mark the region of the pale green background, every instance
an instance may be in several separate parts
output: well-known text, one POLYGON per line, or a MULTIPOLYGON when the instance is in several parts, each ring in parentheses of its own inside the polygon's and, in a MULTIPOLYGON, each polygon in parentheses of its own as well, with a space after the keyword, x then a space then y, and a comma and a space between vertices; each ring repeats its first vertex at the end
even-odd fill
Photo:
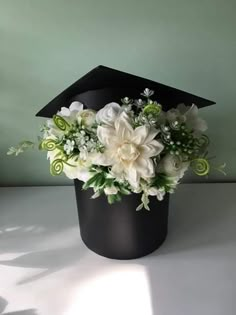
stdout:
MULTIPOLYGON (((1 108, 0 123, 1 132, 0 157, 0 185, 13 185, 70 184, 71 182, 63 177, 52 178, 49 174, 45 154, 36 151, 17 158, 4 155, 10 145, 14 145, 22 139, 36 139, 41 119, 33 117, 37 111, 61 91, 95 66, 102 64, 152 79, 196 94, 216 101, 217 105, 202 110, 202 115, 209 121, 209 135, 212 140, 212 152, 218 156, 217 162, 227 162, 227 178, 218 173, 209 180, 235 180, 236 176, 235 156, 236 144, 235 108, 236 96, 235 87, 236 65, 236 0, 121 0, 117 1, 99 0, 0 0, 0 104, 1 108)), ((188 180, 197 180, 192 175, 188 180)))

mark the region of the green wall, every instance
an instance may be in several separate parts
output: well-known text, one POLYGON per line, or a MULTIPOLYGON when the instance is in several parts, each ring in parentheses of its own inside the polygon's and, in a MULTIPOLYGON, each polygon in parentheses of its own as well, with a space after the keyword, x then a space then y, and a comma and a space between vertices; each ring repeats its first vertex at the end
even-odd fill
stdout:
MULTIPOLYGON (((95 66, 102 64, 152 79, 216 101, 217 105, 202 110, 202 115, 209 121, 209 135, 212 140, 212 153, 218 157, 217 161, 227 163, 227 178, 219 174, 211 176, 210 180, 236 180, 236 168, 234 160, 236 148, 236 108, 235 76, 236 70, 236 4, 235 0, 125 0, 0 0, 0 106, 1 110, 0 121, 0 168, 1 172, 0 185, 30 185, 71 184, 64 176, 55 178, 49 176, 48 163, 43 152, 31 152, 17 158, 4 155, 10 145, 15 145, 20 139, 35 139, 42 120, 33 116, 36 112, 61 91, 95 66)), ((191 174, 187 179, 197 181, 191 174)))

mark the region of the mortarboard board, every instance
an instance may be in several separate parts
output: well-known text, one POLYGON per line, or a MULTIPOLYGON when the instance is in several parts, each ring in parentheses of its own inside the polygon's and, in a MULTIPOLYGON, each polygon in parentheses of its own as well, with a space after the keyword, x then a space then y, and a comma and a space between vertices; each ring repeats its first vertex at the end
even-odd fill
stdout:
POLYGON ((37 116, 46 117, 51 117, 59 111, 63 107, 69 107, 72 101, 78 100, 88 108, 98 110, 110 102, 120 102, 121 99, 127 96, 133 99, 140 99, 140 94, 145 88, 149 88, 155 92, 153 99, 160 103, 165 111, 176 106, 181 103, 188 105, 196 104, 199 108, 215 104, 214 102, 177 89, 154 81, 143 78, 100 65, 89 72, 57 96, 35 115, 37 116))

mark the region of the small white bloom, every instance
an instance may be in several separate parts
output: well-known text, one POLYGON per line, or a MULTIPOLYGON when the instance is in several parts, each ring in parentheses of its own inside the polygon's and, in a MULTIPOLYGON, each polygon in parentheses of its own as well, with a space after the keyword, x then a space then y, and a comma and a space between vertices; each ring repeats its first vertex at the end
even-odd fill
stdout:
POLYGON ((80 149, 80 154, 79 152, 80 159, 85 161, 88 157, 88 152, 86 148, 82 149, 80 149))
POLYGON ((80 125, 81 122, 84 126, 88 127, 90 127, 95 123, 96 117, 96 112, 93 110, 86 109, 79 112, 77 116, 77 120, 80 125))
POLYGON ((145 88, 144 92, 140 94, 148 98, 154 94, 154 91, 149 89, 150 88, 145 88))
POLYGON ((64 145, 64 149, 68 156, 71 152, 73 152, 75 144, 75 141, 73 140, 66 140, 66 144, 64 145))
POLYGON ((105 124, 110 126, 114 125, 114 123, 118 115, 121 111, 122 110, 119 104, 113 102, 106 105, 100 110, 97 112, 96 117, 96 121, 100 124, 105 124))
POLYGON ((107 195, 114 195, 118 193, 118 189, 114 186, 110 186, 112 187, 105 187, 104 189, 104 193, 107 195))
POLYGON ((134 101, 134 104, 138 107, 142 107, 145 103, 142 99, 138 99, 134 101))
POLYGON ((196 132, 197 132, 201 133, 206 131, 207 129, 207 124, 203 119, 198 116, 198 111, 199 111, 197 106, 193 104, 191 107, 188 107, 183 104, 180 104, 177 108, 179 109, 181 113, 183 113, 186 118, 186 126, 192 129, 196 132))
POLYGON ((77 101, 73 101, 75 102, 72 102, 70 106, 68 107, 70 108, 64 107, 62 107, 60 111, 57 114, 61 116, 71 118, 75 118, 78 112, 82 111, 83 109, 83 104, 77 101))
POLYGON ((205 121, 201 118, 199 117, 198 112, 198 108, 194 103, 191 107, 184 104, 179 104, 176 109, 172 109, 170 110, 166 113, 166 117, 169 123, 176 124, 180 123, 185 123, 188 128, 192 130, 198 135, 207 130, 207 125, 205 121))

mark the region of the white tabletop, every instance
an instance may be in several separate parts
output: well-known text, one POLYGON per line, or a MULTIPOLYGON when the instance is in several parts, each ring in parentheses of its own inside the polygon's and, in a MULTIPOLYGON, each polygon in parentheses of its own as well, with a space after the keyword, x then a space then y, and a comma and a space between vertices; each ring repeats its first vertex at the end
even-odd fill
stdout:
POLYGON ((80 240, 76 205, 73 187, 48 187, 0 188, 0 314, 9 315, 172 315, 236 315, 236 184, 186 184, 181 186, 171 198, 168 238, 162 247, 154 253, 141 259, 126 261, 111 260, 98 256, 86 248, 80 240))

